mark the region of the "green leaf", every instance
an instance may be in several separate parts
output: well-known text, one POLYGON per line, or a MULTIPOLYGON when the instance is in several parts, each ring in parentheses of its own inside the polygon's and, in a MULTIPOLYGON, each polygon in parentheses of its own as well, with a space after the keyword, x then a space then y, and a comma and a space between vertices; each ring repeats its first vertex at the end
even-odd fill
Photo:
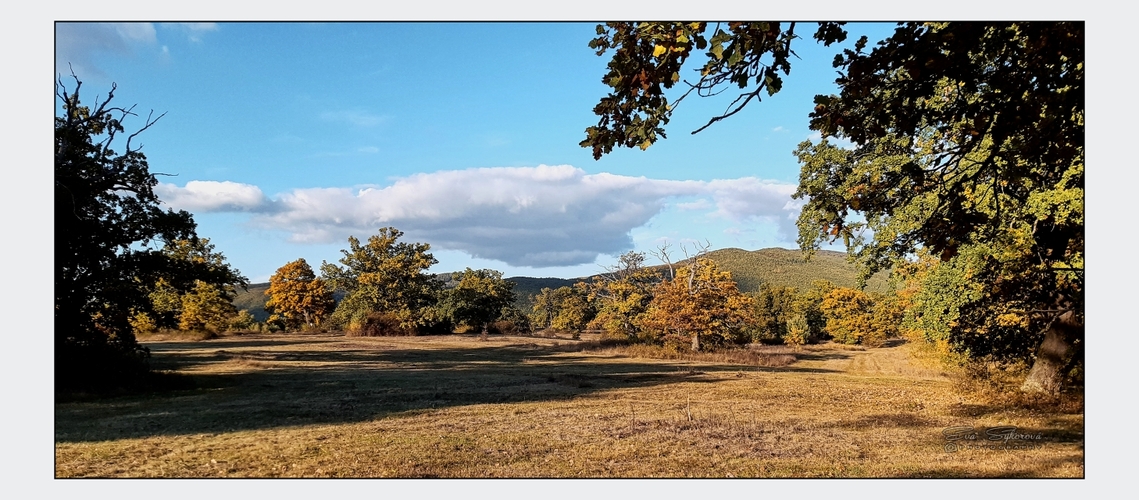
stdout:
POLYGON ((738 50, 733 50, 731 54, 728 59, 728 66, 734 66, 740 62, 743 58, 742 52, 738 50))

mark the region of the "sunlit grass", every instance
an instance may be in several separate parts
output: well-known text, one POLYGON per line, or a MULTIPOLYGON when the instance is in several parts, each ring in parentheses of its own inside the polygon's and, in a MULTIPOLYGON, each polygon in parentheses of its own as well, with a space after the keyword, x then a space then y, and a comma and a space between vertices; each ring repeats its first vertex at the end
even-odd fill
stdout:
POLYGON ((912 362, 906 346, 866 349, 835 346, 773 347, 667 358, 647 348, 604 346, 589 339, 477 336, 354 338, 332 335, 250 335, 203 341, 149 342, 155 367, 183 374, 196 384, 191 390, 56 404, 56 474, 60 477, 1081 477, 1083 473, 1083 405, 1004 404, 963 392, 935 366, 912 362), (1010 425, 1045 435, 1038 449, 944 451, 943 428, 961 425, 979 427, 1010 425))

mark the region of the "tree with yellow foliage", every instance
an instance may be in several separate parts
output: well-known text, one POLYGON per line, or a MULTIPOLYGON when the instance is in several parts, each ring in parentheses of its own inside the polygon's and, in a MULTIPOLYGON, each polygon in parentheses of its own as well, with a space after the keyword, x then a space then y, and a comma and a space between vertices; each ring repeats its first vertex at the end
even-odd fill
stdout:
POLYGON ((183 330, 208 330, 216 332, 223 331, 227 328, 229 321, 237 312, 231 298, 222 287, 198 279, 193 290, 183 295, 178 327, 183 330))
POLYGON ((304 325, 319 325, 335 306, 335 302, 324 281, 317 277, 311 267, 304 259, 300 258, 281 267, 270 277, 270 286, 264 293, 270 297, 264 308, 271 314, 270 321, 282 321, 287 329, 294 329, 304 325))
POLYGON ((880 345, 885 336, 875 328, 873 317, 874 302, 868 294, 860 290, 843 287, 837 287, 826 293, 820 306, 826 320, 825 331, 837 342, 848 344, 865 344, 875 346, 880 345))
POLYGON ((639 332, 638 324, 639 317, 645 313, 653 296, 653 288, 660 278, 657 272, 644 266, 645 254, 631 251, 619 256, 617 265, 607 268, 607 272, 594 277, 593 282, 587 285, 582 283, 574 286, 583 293, 596 310, 596 314, 591 323, 611 333, 634 338, 639 332))

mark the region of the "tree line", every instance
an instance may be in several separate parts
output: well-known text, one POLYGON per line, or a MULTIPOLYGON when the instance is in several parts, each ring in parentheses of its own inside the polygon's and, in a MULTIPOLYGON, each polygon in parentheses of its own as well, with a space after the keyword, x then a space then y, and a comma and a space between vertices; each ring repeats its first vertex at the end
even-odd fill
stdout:
POLYGON ((286 264, 272 276, 268 290, 269 325, 276 330, 295 331, 315 328, 345 330, 349 335, 409 335, 471 331, 479 333, 530 333, 542 330, 564 331, 577 336, 582 330, 602 330, 608 338, 631 342, 643 342, 696 351, 752 342, 798 345, 832 339, 842 343, 878 346, 897 333, 903 306, 892 294, 871 294, 819 280, 808 290, 765 285, 757 293, 741 293, 731 275, 702 253, 673 265, 664 246, 658 253, 669 269, 645 266, 646 253, 629 252, 619 257, 618 263, 589 281, 554 289, 544 288, 534 297, 529 311, 516 307, 512 281, 504 280, 501 272, 485 269, 464 271, 442 276, 428 272, 435 261, 428 244, 399 242, 402 232, 389 226, 363 243, 351 236, 339 264, 323 262, 319 277, 303 258, 286 264), (340 301, 333 300, 334 293, 344 296, 340 301))

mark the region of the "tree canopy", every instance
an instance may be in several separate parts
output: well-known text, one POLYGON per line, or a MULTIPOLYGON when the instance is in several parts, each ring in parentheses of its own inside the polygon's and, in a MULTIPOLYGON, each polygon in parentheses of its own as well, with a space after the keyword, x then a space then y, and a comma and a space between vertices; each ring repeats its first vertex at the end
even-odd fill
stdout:
POLYGON ((271 276, 269 286, 265 293, 269 298, 264 307, 271 314, 270 321, 280 321, 287 328, 296 328, 314 324, 319 325, 326 316, 331 313, 335 305, 331 291, 327 289, 323 280, 317 277, 305 259, 302 258, 288 263, 281 267, 271 276))
POLYGON ((455 322, 468 326, 477 331, 486 332, 489 324, 502 316, 504 310, 513 304, 515 297, 513 291, 514 283, 503 279, 501 272, 487 269, 473 270, 468 268, 461 272, 452 274, 452 280, 457 282, 456 286, 448 291, 447 297, 448 307, 455 322))
POLYGON ((323 261, 321 268, 322 277, 333 290, 342 290, 346 294, 333 313, 333 318, 347 327, 362 322, 367 314, 377 312, 393 315, 404 328, 415 328, 422 323, 424 310, 435 303, 441 283, 425 271, 437 262, 426 243, 410 243, 397 241, 404 233, 393 227, 384 227, 363 245, 354 237, 349 237, 349 249, 341 250, 344 256, 340 261, 343 267, 323 261))
POLYGON ((738 291, 737 287, 729 272, 720 270, 714 261, 700 257, 691 259, 691 263, 678 269, 674 279, 666 279, 655 287, 652 299, 640 323, 645 330, 659 334, 667 339, 672 336, 675 340, 690 342, 692 351, 699 351, 705 343, 715 344, 736 341, 747 328, 756 322, 753 316, 754 300, 738 291))

